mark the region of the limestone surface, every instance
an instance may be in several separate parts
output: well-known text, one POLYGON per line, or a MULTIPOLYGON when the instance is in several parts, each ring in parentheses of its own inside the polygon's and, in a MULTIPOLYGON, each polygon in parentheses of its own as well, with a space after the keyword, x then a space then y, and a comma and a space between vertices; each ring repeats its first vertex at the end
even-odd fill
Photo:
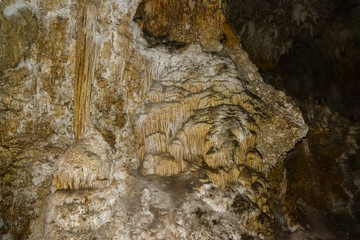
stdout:
MULTIPOLYGON (((251 61, 228 23, 222 1, 207 0, 197 1, 130 0, 78 1, 6 1, 0 3, 1 53, 0 77, 0 159, 0 203, 0 239, 275 239, 275 228, 298 233, 306 224, 295 214, 297 206, 301 206, 286 189, 297 189, 309 195, 308 189, 295 184, 296 178, 286 171, 285 156, 308 134, 308 127, 299 108, 289 96, 264 82, 257 68, 251 61), (17 43, 8 48, 10 40, 17 43)), ((358 128, 354 126, 340 136, 348 137, 349 150, 342 151, 344 159, 358 149, 355 138, 358 128)), ((326 134, 321 127, 319 134, 326 134)))

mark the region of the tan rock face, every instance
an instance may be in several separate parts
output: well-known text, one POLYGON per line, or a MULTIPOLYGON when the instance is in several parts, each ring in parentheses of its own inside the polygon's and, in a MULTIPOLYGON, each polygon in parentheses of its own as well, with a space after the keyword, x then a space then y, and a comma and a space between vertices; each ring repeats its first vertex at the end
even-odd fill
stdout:
MULTIPOLYGON (((290 139, 298 134, 304 134, 307 130, 299 130, 298 121, 299 112, 292 115, 266 104, 262 99, 261 91, 257 91, 260 96, 254 95, 239 77, 237 69, 230 59, 216 55, 202 53, 199 47, 190 47, 181 53, 168 54, 166 60, 157 64, 164 65, 155 76, 148 92, 143 112, 136 123, 135 134, 137 145, 137 154, 139 161, 143 163, 143 172, 149 174, 172 175, 194 165, 208 168, 210 178, 223 187, 229 183, 237 180, 239 172, 238 166, 246 166, 257 172, 267 173, 268 169, 275 164, 280 154, 287 148, 292 148, 290 139), (273 141, 271 149, 266 146, 272 139, 282 139, 281 144, 273 141), (286 122, 293 118, 293 123, 286 122), (283 143, 289 141, 288 145, 283 143)), ((268 88, 276 96, 276 92, 268 88)))
POLYGON ((18 3, 4 8, 0 18, 1 30, 4 34, 0 41, 1 49, 0 62, 1 60, 0 69, 0 73, 3 74, 5 70, 9 68, 13 68, 17 66, 21 60, 26 58, 29 56, 31 46, 37 37, 38 33, 38 24, 37 19, 27 4, 23 3, 18 3))
MULTIPOLYGON (((265 84, 227 24, 220 1, 92 1, 75 3, 63 1, 30 2, 23 5, 32 13, 24 26, 36 20, 39 30, 30 47, 29 56, 17 50, 16 57, 25 58, 21 62, 10 56, 1 79, 1 107, 6 111, 1 116, 2 156, 7 159, 1 166, 3 193, 0 205, 6 209, 1 216, 6 222, 0 233, 14 238, 47 239, 87 239, 95 237, 106 239, 217 239, 230 238, 239 239, 251 236, 256 239, 273 237, 273 217, 269 208, 267 192, 269 172, 306 133, 307 129, 300 112, 289 98, 265 84), (27 168, 33 169, 31 174, 23 175, 27 168), (20 189, 24 189, 26 194, 19 196, 20 189), (19 224, 26 217, 27 225, 19 224), (19 206, 27 210, 21 212, 19 206), (26 229, 26 237, 21 235, 26 229)), ((3 7, 3 16, 9 17, 19 6, 14 3, 3 7)), ((24 39, 16 34, 19 43, 24 39)))
POLYGON ((251 72, 251 64, 245 61, 246 57, 243 52, 239 51, 235 60, 240 67, 247 63, 249 67, 239 73, 231 58, 202 52, 199 46, 191 46, 179 52, 169 52, 160 48, 165 59, 155 64, 155 70, 154 79, 145 95, 145 105, 136 123, 135 130, 135 139, 137 146, 137 155, 140 162, 141 171, 144 175, 155 174, 162 176, 170 176, 185 172, 201 171, 205 173, 201 180, 205 182, 212 182, 223 188, 237 182, 252 190, 243 194, 254 203, 258 210, 252 213, 254 217, 243 221, 247 229, 271 236, 272 216, 268 206, 267 193, 268 183, 266 179, 270 169, 281 159, 281 154, 292 148, 295 143, 294 139, 298 139, 306 134, 307 128, 302 119, 300 114, 283 95, 262 83, 258 75, 251 72), (261 218, 268 219, 261 222, 261 218), (252 84, 258 83, 255 88, 252 84))
POLYGON ((223 11, 222 1, 216 0, 206 0, 196 1, 192 0, 180 1, 152 0, 142 0, 133 19, 142 27, 146 38, 151 46, 162 43, 173 44, 175 47, 183 44, 196 42, 200 44, 203 50, 208 51, 219 51, 223 48, 222 43, 233 44, 238 41, 227 24, 223 11))

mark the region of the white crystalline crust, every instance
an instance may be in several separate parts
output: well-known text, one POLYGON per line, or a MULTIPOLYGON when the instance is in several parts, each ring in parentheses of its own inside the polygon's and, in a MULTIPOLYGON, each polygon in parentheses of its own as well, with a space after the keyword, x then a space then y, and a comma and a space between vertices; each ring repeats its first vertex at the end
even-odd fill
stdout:
POLYGON ((20 17, 21 15, 21 11, 29 8, 29 5, 21 1, 19 1, 15 3, 6 7, 3 11, 4 16, 8 19, 12 18, 13 17, 20 17))

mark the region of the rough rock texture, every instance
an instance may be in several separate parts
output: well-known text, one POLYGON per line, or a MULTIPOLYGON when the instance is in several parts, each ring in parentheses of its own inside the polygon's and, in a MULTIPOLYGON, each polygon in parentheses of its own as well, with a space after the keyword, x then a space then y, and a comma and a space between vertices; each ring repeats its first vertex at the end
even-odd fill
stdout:
MULTIPOLYGON (((60 1, 0 1, 1 44, 0 65, 0 160, 0 229, 1 239, 268 239, 303 236, 324 237, 305 228, 309 222, 313 223, 325 216, 320 207, 325 197, 319 196, 313 205, 307 171, 296 167, 304 155, 309 168, 314 169, 312 179, 324 185, 327 178, 317 173, 322 169, 312 151, 307 150, 319 147, 306 140, 297 145, 293 153, 295 161, 284 161, 286 155, 307 133, 308 129, 300 110, 292 99, 264 82, 257 69, 241 46, 240 41, 246 47, 246 40, 235 35, 225 14, 228 5, 219 0, 183 1, 144 0, 60 1), (303 207, 303 212, 316 213, 304 221, 296 215, 298 206, 303 207), (293 190, 305 195, 302 202, 292 195, 293 190), (292 176, 291 171, 301 172, 292 176)), ((359 214, 354 205, 359 197, 358 185, 358 172, 341 177, 345 169, 339 172, 334 168, 333 180, 342 182, 335 188, 356 183, 352 193, 340 191, 326 204, 325 213, 340 201, 340 208, 359 214)), ((351 158, 358 149, 357 136, 358 128, 355 124, 338 135, 348 139, 347 145, 336 153, 337 159, 351 158)), ((324 119, 317 115, 325 110, 320 107, 313 112, 314 119, 331 123, 336 122, 331 111, 325 112, 324 119)), ((288 41, 275 41, 276 54, 268 54, 271 61, 284 53, 282 46, 288 41)), ((313 136, 321 136, 327 133, 322 125, 313 136)), ((326 149, 335 149, 330 140, 325 140, 326 149)), ((329 127, 330 131, 338 132, 343 128, 329 127)), ((274 9, 275 2, 271 2, 268 9, 274 9)), ((359 164, 355 157, 353 164, 359 164)))
POLYGON ((248 53, 251 59, 262 72, 266 80, 274 86, 284 90, 292 96, 299 97, 303 103, 305 99, 311 98, 327 105, 334 111, 338 112, 343 116, 353 121, 359 121, 359 97, 360 91, 358 79, 360 72, 359 64, 360 60, 360 34, 359 30, 360 20, 359 14, 360 9, 358 0, 346 1, 334 1, 274 0, 246 1, 226 0, 224 7, 230 24, 238 35, 244 48, 248 53))
POLYGON ((237 40, 229 26, 223 13, 223 9, 222 2, 218 0, 182 1, 150 0, 142 1, 138 8, 134 20, 143 28, 144 36, 152 47, 159 44, 165 44, 171 47, 179 47, 189 43, 199 43, 204 51, 220 51, 223 47, 223 43, 229 44, 237 40))
POLYGON ((230 24, 239 36, 244 48, 249 54, 250 59, 258 66, 265 81, 292 96, 303 113, 305 121, 309 126, 309 134, 288 156, 284 164, 279 164, 272 172, 270 179, 274 184, 274 204, 272 208, 280 221, 288 222, 288 227, 279 232, 279 238, 288 238, 287 231, 300 238, 331 239, 357 239, 360 235, 358 208, 359 200, 358 176, 359 148, 359 102, 360 84, 359 51, 360 1, 254 1, 248 2, 227 0, 225 8, 230 24))
POLYGON ((300 5, 298 12, 294 12, 294 17, 291 11, 293 6, 303 1, 260 0, 253 1, 251 0, 240 1, 232 0, 226 0, 224 6, 230 22, 238 35, 243 46, 249 54, 252 61, 262 70, 266 70, 274 68, 277 64, 281 55, 285 54, 291 47, 294 38, 298 28, 296 20, 300 21, 301 24, 308 17, 306 9, 301 8, 304 5, 300 5))
MULTIPOLYGON (((304 136, 307 127, 299 128, 304 125, 299 114, 290 103, 286 103, 286 99, 282 93, 277 92, 263 84, 257 85, 259 96, 255 95, 245 83, 247 76, 240 76, 230 57, 222 57, 215 54, 202 53, 200 48, 192 46, 180 53, 161 54, 165 59, 158 64, 165 70, 158 70, 145 98, 144 111, 140 114, 135 131, 135 135, 138 146, 138 158, 143 164, 143 171, 148 174, 173 175, 183 170, 189 165, 198 165, 204 163, 208 168, 215 170, 209 175, 222 186, 236 179, 237 166, 245 165, 257 172, 262 172, 266 174, 269 168, 275 165, 281 154, 290 149, 295 143, 294 136, 304 136), (261 95, 267 92, 272 95, 272 102, 261 95), (286 105, 282 108, 277 107, 280 103, 286 105), (229 174, 236 174, 232 177, 225 177, 229 174)), ((256 82, 256 75, 251 81, 256 82)))

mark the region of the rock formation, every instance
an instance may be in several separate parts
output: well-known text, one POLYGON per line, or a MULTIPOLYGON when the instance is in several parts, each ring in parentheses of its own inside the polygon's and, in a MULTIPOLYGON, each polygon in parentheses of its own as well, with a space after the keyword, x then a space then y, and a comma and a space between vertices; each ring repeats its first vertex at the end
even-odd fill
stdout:
MULTIPOLYGON (((351 158, 358 150, 357 134, 360 128, 355 122, 346 131, 335 124, 350 124, 327 108, 296 101, 264 81, 258 69, 269 71, 275 68, 284 54, 289 50, 300 23, 307 22, 302 1, 265 1, 266 9, 254 15, 254 22, 246 22, 248 16, 246 10, 236 22, 231 8, 242 10, 234 1, 203 0, 148 0, 24 1, 0 1, 1 44, 0 65, 0 160, 0 229, 1 239, 277 239, 306 236, 323 238, 317 232, 306 229, 306 224, 314 222, 323 202, 311 204, 311 189, 304 189, 303 183, 316 189, 318 184, 325 183, 327 178, 317 174, 317 167, 324 167, 314 154, 318 151, 316 142, 329 132, 338 133, 322 140, 327 149, 332 147, 339 161, 343 160, 343 170, 337 172, 329 157, 331 179, 343 178, 344 190, 353 185, 351 175, 342 175, 349 168, 344 159, 351 158), (330 139, 334 135, 348 142, 338 151, 330 139), (285 24, 280 24, 283 35, 268 27, 284 19, 291 19, 285 24), (306 170, 296 167, 301 161, 307 164, 313 183, 306 179, 306 170), (314 219, 301 220, 298 208, 307 214, 313 213, 314 219), (293 6, 297 9, 291 17, 282 10, 293 6), (291 190, 304 193, 302 201, 291 194, 291 190), (315 132, 316 121, 322 123, 315 132), (251 42, 256 36, 260 36, 257 42, 251 42)), ((344 199, 341 192, 335 196, 330 188, 328 196, 335 198, 328 201, 325 210, 344 199)), ((352 209, 357 200, 355 196, 342 210, 352 209)), ((263 1, 245 2, 249 8, 263 1)))

